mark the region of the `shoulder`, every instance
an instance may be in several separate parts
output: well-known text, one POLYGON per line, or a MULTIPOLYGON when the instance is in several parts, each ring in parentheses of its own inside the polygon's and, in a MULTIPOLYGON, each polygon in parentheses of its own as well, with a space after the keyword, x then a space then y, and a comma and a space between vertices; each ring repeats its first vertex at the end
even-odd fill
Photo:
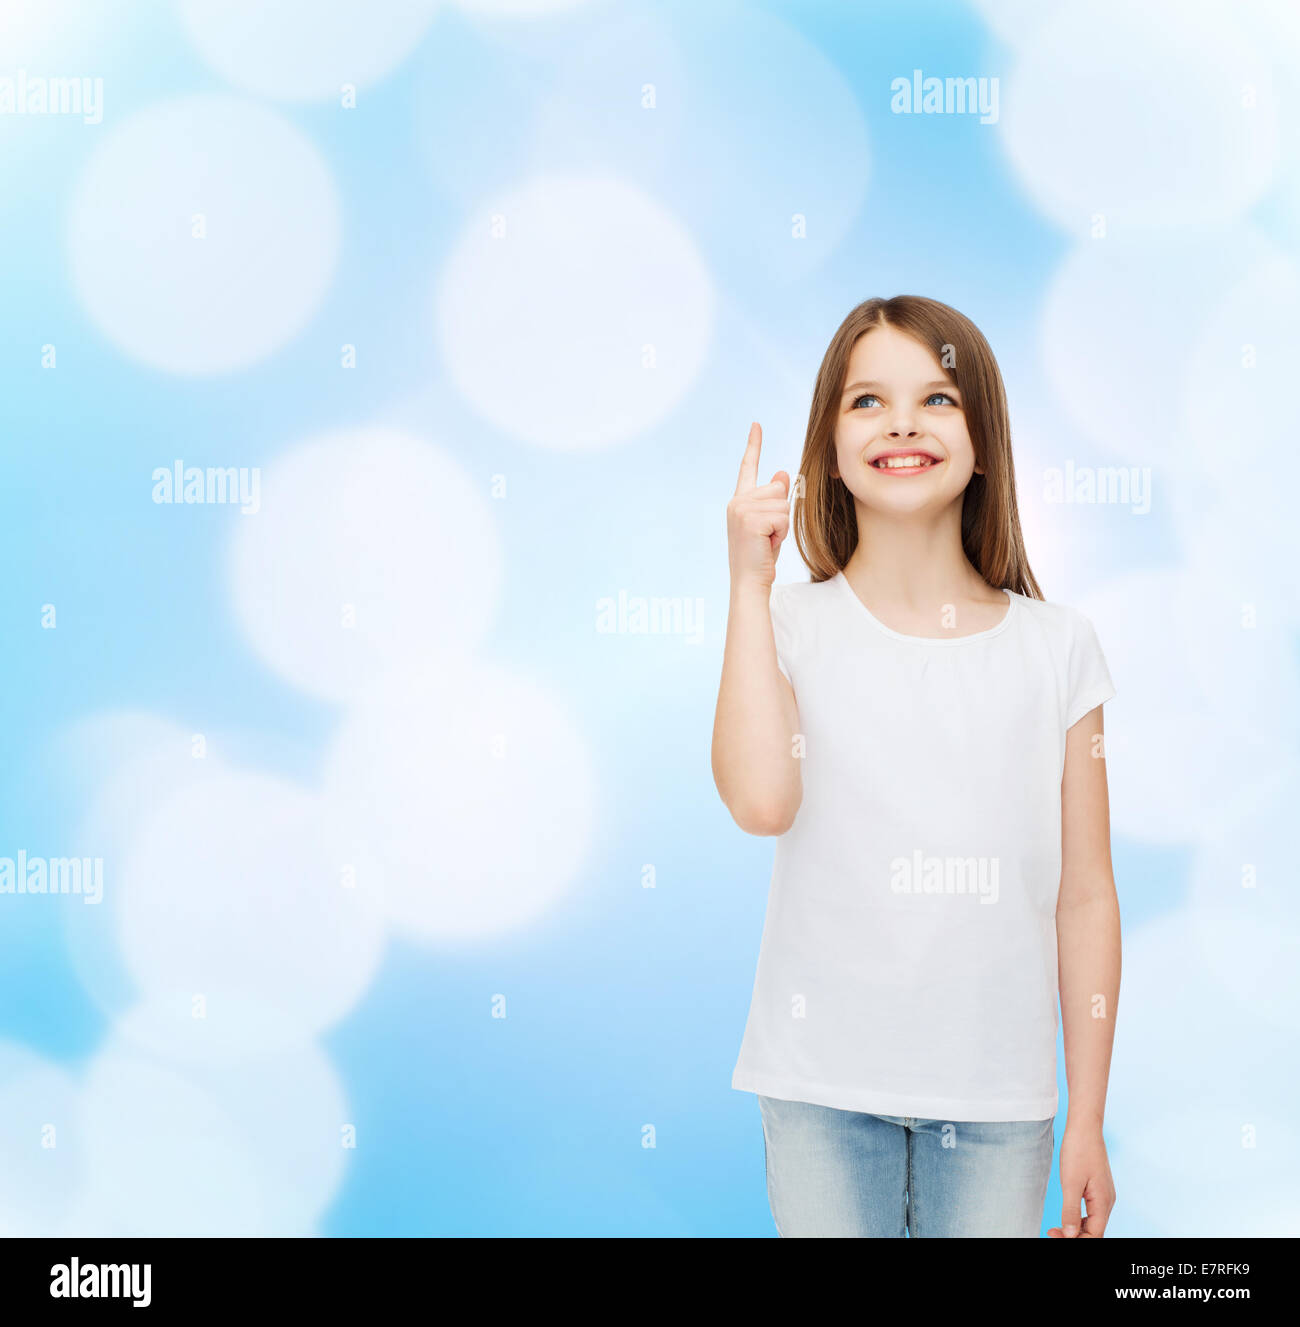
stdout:
POLYGON ((1035 628, 1050 637, 1068 643, 1082 631, 1090 629, 1090 622, 1080 610, 1068 604, 1020 595, 1019 599, 1023 617, 1035 628))
POLYGON ((1071 605, 1022 597, 1023 617, 1028 622, 1027 631, 1037 635, 1051 653, 1070 674, 1093 672, 1104 668, 1104 656, 1097 632, 1090 618, 1081 610, 1071 605))
POLYGON ((774 598, 797 610, 816 606, 832 600, 838 592, 834 578, 825 581, 817 582, 806 580, 778 582, 773 586, 772 593, 774 598))
POLYGON ((801 581, 779 582, 773 585, 770 602, 773 613, 795 622, 808 619, 835 603, 839 596, 838 588, 833 580, 819 582, 801 581))

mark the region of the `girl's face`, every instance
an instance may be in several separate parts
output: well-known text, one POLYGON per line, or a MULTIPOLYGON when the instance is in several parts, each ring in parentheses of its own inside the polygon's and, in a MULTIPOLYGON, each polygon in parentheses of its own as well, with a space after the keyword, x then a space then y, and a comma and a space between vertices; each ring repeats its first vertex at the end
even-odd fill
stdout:
POLYGON ((858 339, 851 352, 835 431, 836 471, 861 507, 896 514, 939 510, 960 499, 977 467, 960 396, 954 380, 922 343, 889 326, 875 328, 858 339))

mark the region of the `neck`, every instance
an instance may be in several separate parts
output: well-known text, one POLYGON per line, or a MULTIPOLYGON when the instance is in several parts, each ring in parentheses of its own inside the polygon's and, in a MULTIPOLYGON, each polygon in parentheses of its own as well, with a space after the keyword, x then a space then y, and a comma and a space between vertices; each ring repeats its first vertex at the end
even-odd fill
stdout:
POLYGON ((877 601, 909 609, 928 610, 934 603, 955 601, 959 596, 986 595, 990 587, 964 554, 961 541, 961 499, 939 512, 895 514, 874 511, 856 503, 859 542, 843 571, 855 589, 866 592, 877 601))

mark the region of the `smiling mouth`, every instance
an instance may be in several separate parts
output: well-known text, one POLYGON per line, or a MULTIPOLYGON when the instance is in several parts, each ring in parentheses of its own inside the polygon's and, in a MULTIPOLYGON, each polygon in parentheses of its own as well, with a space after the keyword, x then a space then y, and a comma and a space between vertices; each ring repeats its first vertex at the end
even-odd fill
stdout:
POLYGON ((930 468, 940 463, 937 458, 921 453, 911 453, 880 457, 870 462, 872 468, 889 473, 913 473, 930 468))

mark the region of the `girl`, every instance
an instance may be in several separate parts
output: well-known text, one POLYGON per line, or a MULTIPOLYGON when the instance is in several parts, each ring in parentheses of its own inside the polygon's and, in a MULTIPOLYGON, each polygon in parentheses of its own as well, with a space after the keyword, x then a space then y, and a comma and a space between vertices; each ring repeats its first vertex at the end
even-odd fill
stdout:
POLYGON ((1116 692, 1090 622, 1074 609, 1044 601, 1027 561, 1018 519, 1005 392, 995 358, 980 331, 958 311, 928 298, 902 296, 861 303, 836 331, 817 378, 793 510, 796 541, 812 581, 774 586, 776 556, 790 526, 787 474, 758 485, 761 428, 753 424, 728 514, 731 599, 712 750, 715 785, 739 827, 778 839, 753 997, 732 1087, 759 1095, 772 1216, 781 1236, 1038 1236, 1055 1140, 1058 976, 1069 1098, 1059 1163, 1065 1210, 1052 1237, 1101 1237, 1115 1196, 1101 1130, 1120 973, 1119 917, 1111 861, 1101 705, 1116 692))

